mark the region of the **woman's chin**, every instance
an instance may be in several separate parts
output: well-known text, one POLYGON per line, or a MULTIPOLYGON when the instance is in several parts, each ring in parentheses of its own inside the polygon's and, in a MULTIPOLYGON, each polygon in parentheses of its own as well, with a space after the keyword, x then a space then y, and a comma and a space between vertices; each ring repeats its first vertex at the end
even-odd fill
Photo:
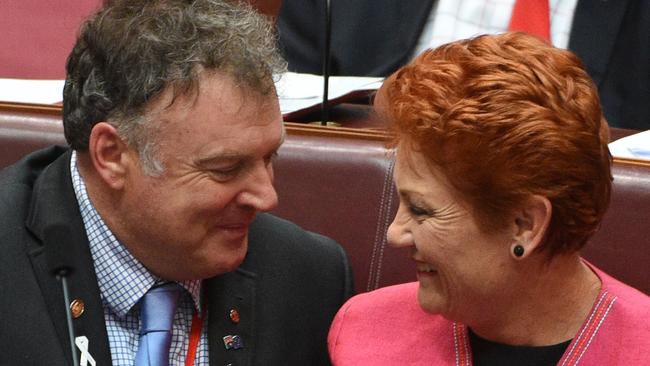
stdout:
POLYGON ((443 311, 443 296, 439 292, 434 289, 430 287, 425 287, 421 282, 418 291, 418 302, 420 306, 425 312, 433 314, 441 314, 443 311))

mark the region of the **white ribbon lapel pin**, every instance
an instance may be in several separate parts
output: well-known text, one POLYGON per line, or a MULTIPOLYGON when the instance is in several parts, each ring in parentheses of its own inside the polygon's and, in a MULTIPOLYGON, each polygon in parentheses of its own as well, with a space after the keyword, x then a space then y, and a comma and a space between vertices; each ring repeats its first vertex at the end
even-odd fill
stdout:
POLYGON ((88 347, 89 341, 86 336, 79 336, 75 338, 75 343, 77 347, 81 353, 80 362, 80 366, 88 366, 89 363, 92 366, 96 366, 96 362, 90 353, 89 354, 88 347))

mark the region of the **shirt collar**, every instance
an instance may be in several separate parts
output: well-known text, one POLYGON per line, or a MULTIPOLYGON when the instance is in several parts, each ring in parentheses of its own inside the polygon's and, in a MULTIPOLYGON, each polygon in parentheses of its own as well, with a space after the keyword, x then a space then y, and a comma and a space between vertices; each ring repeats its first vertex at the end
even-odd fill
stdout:
MULTIPOLYGON (((86 186, 78 168, 76 151, 72 151, 70 166, 73 186, 89 242, 91 253, 101 295, 103 301, 114 313, 123 318, 148 290, 153 286, 164 281, 151 273, 118 241, 94 207, 87 193, 86 186)), ((196 311, 201 312, 201 280, 192 280, 179 282, 191 295, 196 311)))

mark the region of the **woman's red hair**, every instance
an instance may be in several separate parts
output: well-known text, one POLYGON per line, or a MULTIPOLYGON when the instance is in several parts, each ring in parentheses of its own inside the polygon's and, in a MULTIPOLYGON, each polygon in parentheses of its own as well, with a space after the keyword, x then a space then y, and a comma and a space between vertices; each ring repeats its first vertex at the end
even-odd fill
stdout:
POLYGON ((532 195, 546 196, 552 204, 552 217, 543 247, 551 255, 579 250, 597 229, 609 202, 611 186, 610 155, 607 147, 608 127, 603 117, 596 89, 577 56, 568 51, 555 48, 534 37, 519 33, 508 33, 500 35, 488 35, 452 43, 425 52, 393 75, 386 84, 387 111, 400 147, 416 149, 445 173, 450 182, 473 208, 476 217, 487 230, 495 230, 505 225, 508 219, 532 195))

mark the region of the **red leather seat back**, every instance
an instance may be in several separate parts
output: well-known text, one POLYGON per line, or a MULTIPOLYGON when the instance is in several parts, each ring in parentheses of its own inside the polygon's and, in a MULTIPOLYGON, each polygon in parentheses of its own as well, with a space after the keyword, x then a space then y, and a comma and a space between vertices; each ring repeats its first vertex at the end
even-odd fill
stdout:
MULTIPOLYGON (((280 204, 274 213, 293 221, 307 229, 332 237, 344 246, 348 253, 355 275, 355 289, 361 292, 393 284, 415 280, 414 266, 407 250, 398 250, 386 245, 386 231, 395 213, 398 203, 394 186, 392 182, 393 154, 384 147, 381 134, 354 130, 304 127, 289 123, 287 129, 288 135, 275 163, 276 183, 280 204)), ((615 160, 613 171, 615 181, 611 206, 604 219, 600 230, 586 246, 584 256, 597 266, 617 278, 650 295, 650 172, 650 163, 615 160)), ((57 107, 30 108, 0 105, 0 168, 15 162, 30 151, 55 143, 64 144, 60 113, 57 107)))
POLYGON ((65 145, 66 143, 63 133, 63 127, 61 121, 60 113, 56 107, 48 108, 44 108, 41 110, 20 106, 7 108, 0 107, 0 169, 17 161, 24 156, 33 151, 54 144, 58 144, 65 145))
POLYGON ((583 250, 583 256, 606 272, 624 282, 650 295, 650 162, 640 162, 616 160, 613 169, 614 183, 610 206, 601 224, 601 228, 587 244, 583 250))
POLYGON ((327 235, 343 244, 349 254, 354 271, 356 291, 361 292, 392 284, 415 280, 415 273, 407 251, 388 248, 386 241, 386 231, 395 213, 398 203, 392 176, 393 166, 392 151, 387 150, 379 139, 364 139, 351 137, 296 135, 289 135, 279 153, 279 157, 275 165, 276 186, 279 197, 279 205, 275 213, 299 224, 307 229, 327 235))

